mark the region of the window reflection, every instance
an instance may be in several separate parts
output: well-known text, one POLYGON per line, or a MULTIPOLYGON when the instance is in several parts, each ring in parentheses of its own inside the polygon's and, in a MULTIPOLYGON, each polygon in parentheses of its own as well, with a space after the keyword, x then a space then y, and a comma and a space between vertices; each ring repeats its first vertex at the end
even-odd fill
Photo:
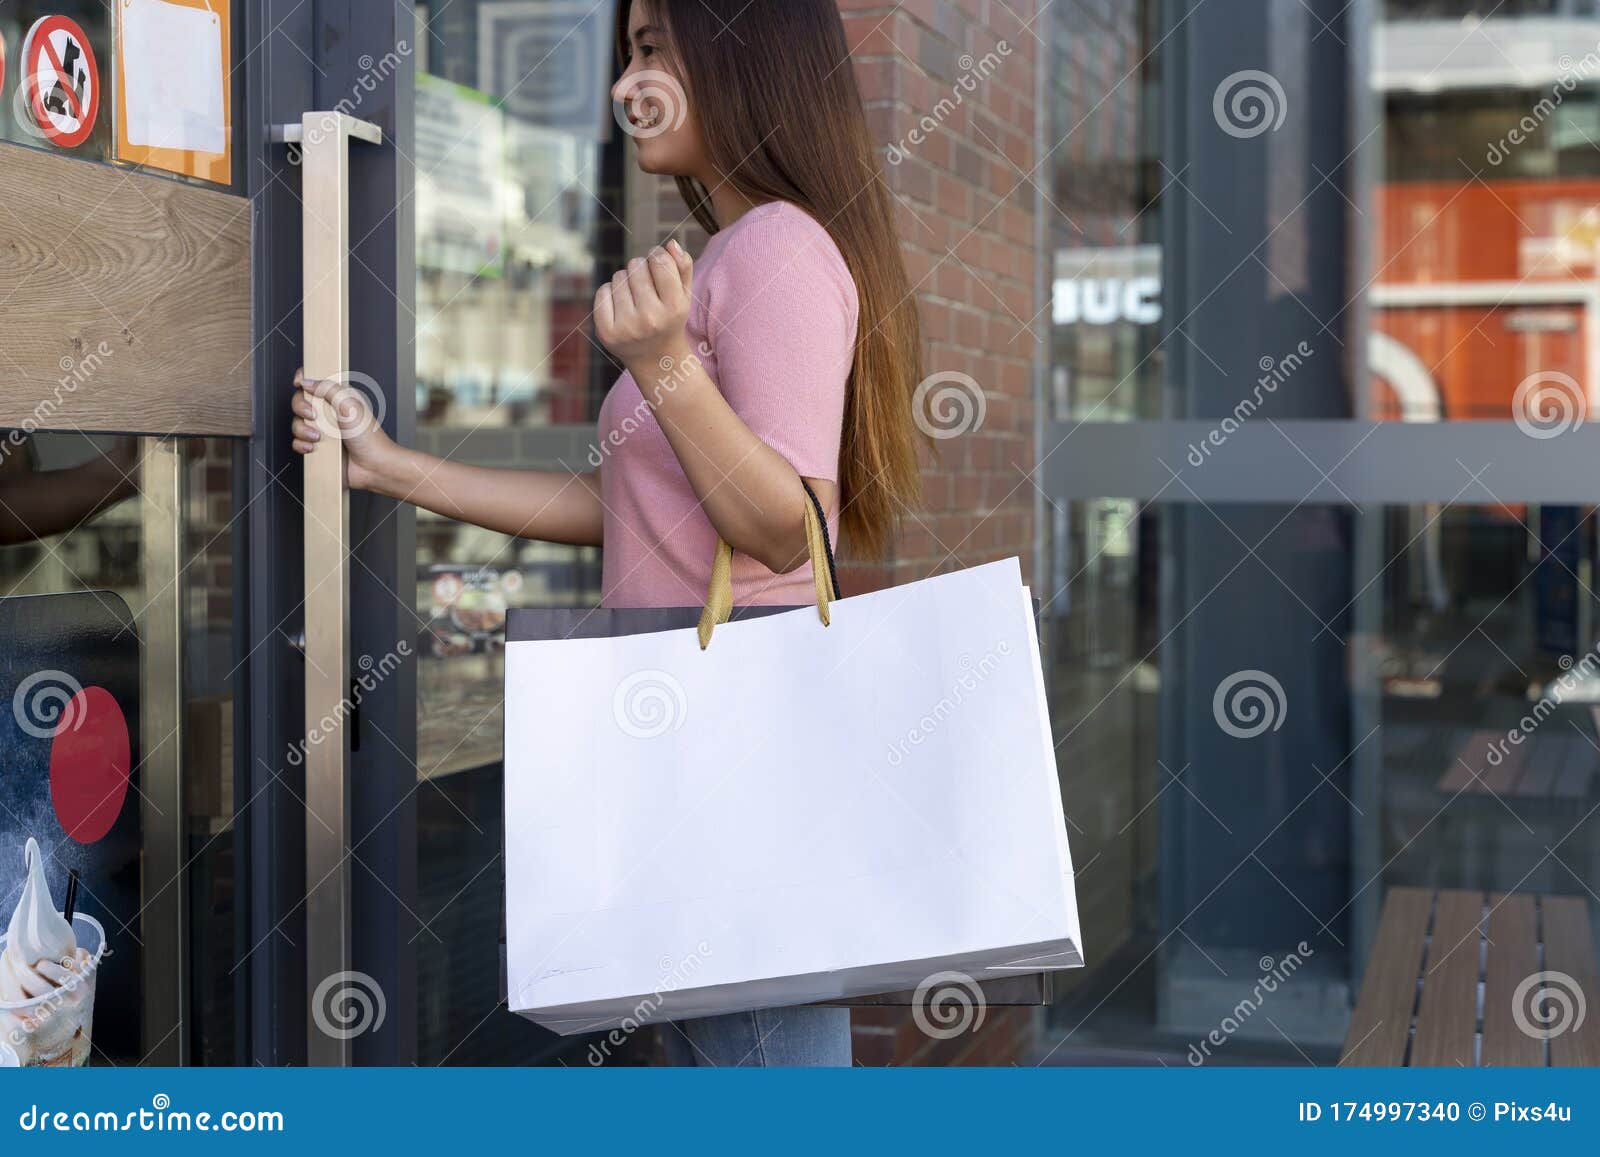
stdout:
MULTIPOLYGON (((623 264, 623 156, 607 95, 612 75, 611 3, 489 3, 417 5, 419 54, 416 87, 417 444, 433 453, 485 466, 585 470, 599 403, 617 371, 592 339, 589 316, 597 279, 623 264)), ((550 1051, 548 1034, 497 1008, 498 960, 466 945, 495 944, 499 937, 504 622, 515 607, 599 603, 599 551, 514 539, 418 511, 417 529, 418 703, 418 912, 428 927, 418 936, 418 1048, 425 1063, 520 1063, 550 1051)))
POLYGON ((234 443, 225 439, 182 438, 175 445, 182 466, 180 526, 170 523, 171 494, 147 502, 142 460, 151 440, 122 435, 0 431, 0 680, 9 699, 17 679, 41 673, 60 678, 59 687, 105 687, 121 710, 130 739, 130 788, 108 833, 83 843, 66 834, 44 779, 51 742, 13 727, 9 705, 0 728, 0 752, 5 768, 0 799, 0 911, 20 884, 20 849, 28 834, 40 839, 56 886, 70 867, 81 870, 81 909, 105 925, 112 950, 97 978, 92 1064, 138 1062, 150 1041, 144 1037, 144 969, 149 958, 171 962, 179 950, 188 954, 190 1054, 197 1063, 237 1064, 242 1041, 235 1032, 239 874, 235 841, 234 695, 240 670, 234 639, 234 443), (154 749, 172 750, 173 736, 142 736, 145 708, 173 692, 165 677, 182 661, 184 702, 174 711, 160 703, 161 714, 183 720, 181 777, 185 814, 188 936, 163 943, 145 918, 155 900, 141 880, 142 841, 155 838, 145 825, 139 788, 154 749), (162 571, 178 573, 177 587, 147 575, 148 550, 177 530, 180 557, 160 560, 162 571), (152 619, 179 624, 182 658, 148 628, 152 619))
POLYGON ((1383 169, 1374 204, 1370 413, 1383 421, 1514 420, 1535 426, 1581 418, 1600 391, 1600 301, 1593 290, 1600 253, 1600 20, 1592 3, 1551 2, 1485 6, 1463 3, 1388 3, 1376 30, 1372 84, 1381 114, 1383 169))

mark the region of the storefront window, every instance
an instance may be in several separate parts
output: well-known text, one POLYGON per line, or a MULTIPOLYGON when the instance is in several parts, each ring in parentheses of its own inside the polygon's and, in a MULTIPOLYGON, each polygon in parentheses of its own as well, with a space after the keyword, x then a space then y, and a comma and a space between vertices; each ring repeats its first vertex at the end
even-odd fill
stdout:
POLYGON ((1113 6, 1065 2, 1051 7, 1049 126, 1051 191, 1045 216, 1052 260, 1050 413, 1055 420, 1122 421, 1160 417, 1164 356, 1159 345, 1162 299, 1159 200, 1160 187, 1159 54, 1153 51, 1157 6, 1145 3, 1113 6))
POLYGON ((1373 85, 1381 114, 1382 170, 1374 195, 1373 326, 1369 354, 1372 416, 1397 421, 1516 420, 1538 425, 1581 417, 1600 391, 1600 322, 1593 288, 1600 251, 1600 22, 1590 4, 1516 4, 1481 12, 1471 4, 1387 4, 1376 30, 1373 85))
MULTIPOLYGON (((1337 7, 1264 5, 1265 29, 1247 36, 1195 10, 1181 28, 1166 24, 1082 104, 1069 77, 1052 81, 1057 156, 1077 150, 1074 174, 1058 168, 1044 203, 1056 234, 1048 455, 1071 456, 1094 422, 1148 422, 1150 447, 1184 443, 1167 419, 1203 417, 1238 439, 1199 465, 1173 457, 1170 484, 1154 499, 1115 499, 1113 486, 1047 495, 1046 668, 1087 943, 1102 946, 1082 973, 1059 978, 1051 1059, 1337 1063, 1370 974, 1379 913, 1396 894, 1428 897, 1421 916, 1529 919, 1546 939, 1590 937, 1600 832, 1589 817, 1600 789, 1595 508, 1495 494, 1494 477, 1455 502, 1312 501, 1256 467, 1238 447, 1255 433, 1296 442, 1296 423, 1484 421, 1522 431, 1532 461, 1551 438, 1590 421, 1600 385, 1600 300, 1592 293, 1600 249, 1600 14, 1594 4, 1438 2, 1380 4, 1371 27, 1339 24, 1337 7), (1166 102, 1171 141, 1146 130, 1145 179, 1110 180, 1096 126, 1140 79, 1153 86, 1179 75, 1190 99, 1166 102), (1269 105, 1260 129, 1214 117, 1213 98, 1243 77, 1269 105), (1343 99, 1325 100, 1310 82, 1344 62, 1369 103, 1340 136, 1343 99), (1292 954, 1296 969, 1265 1017, 1240 1016, 1240 996, 1292 954), (1151 277, 1179 290, 1172 319, 1141 289, 1151 277), (1334 35, 1370 37, 1372 53, 1343 56, 1334 35), (1223 1053, 1189 1051, 1226 1023, 1223 1053), (1236 483, 1261 499, 1211 498, 1236 483), (1256 392, 1256 366, 1276 376, 1256 392)), ((1084 76, 1122 53, 1098 8, 1064 23, 1053 50, 1084 76)))
MULTIPOLYGON (((598 277, 622 264, 621 159, 607 94, 613 65, 611 5, 506 4, 417 5, 419 54, 415 92, 417 277, 416 355, 417 445, 430 452, 484 466, 586 471, 594 417, 616 370, 592 337, 588 316, 598 277)), ((529 1058, 544 1041, 538 1030, 514 1017, 495 1015, 498 961, 478 948, 498 942, 504 624, 511 607, 598 604, 599 551, 511 538, 419 511, 417 528, 418 700, 419 913, 427 927, 419 936, 419 1053, 426 1063, 475 1063, 529 1058)))
POLYGON ((1108 499, 1072 503, 1066 580, 1055 597, 1071 611, 1051 636, 1053 721, 1062 761, 1086 942, 1102 944, 1101 965, 1071 976, 1053 1017, 1079 1058, 1103 1049, 1178 1053, 1220 1021, 1231 982, 1304 941, 1312 950, 1266 1021, 1230 1034, 1229 1057, 1334 1062, 1358 984, 1346 967, 1359 895, 1409 887, 1504 895, 1585 897, 1600 862, 1600 828, 1592 808, 1600 783, 1600 660, 1594 652, 1592 508, 1475 506, 1346 508, 1147 503, 1108 499), (1196 632, 1168 635, 1157 596, 1162 536, 1199 535, 1211 543, 1207 574, 1232 576, 1187 609, 1196 632), (1202 898, 1163 945, 1160 861, 1177 858, 1202 898), (1311 573, 1356 567, 1356 598, 1331 621, 1315 613, 1311 573), (1267 607, 1286 580, 1308 600, 1249 627, 1249 606, 1267 607), (1200 686, 1203 710, 1185 716, 1164 685, 1163 672, 1200 686), (1254 669, 1261 629, 1289 640, 1279 653, 1297 659, 1254 669), (1162 719, 1181 730, 1185 760, 1170 766, 1155 736, 1162 719), (1271 925, 1279 935, 1241 939, 1238 930, 1271 925), (1360 563, 1359 536, 1372 537, 1373 553, 1360 563), (1265 923, 1244 916, 1265 906, 1277 914, 1265 923), (1274 800, 1269 824, 1255 801, 1274 800))
MULTIPOLYGON (((1162 309, 1160 71, 1158 5, 1056 4, 1048 11, 1052 67, 1047 70, 1051 187, 1043 205, 1052 263, 1048 415, 1061 433, 1073 422, 1136 422, 1162 417, 1162 309)), ((1154 516, 1142 517, 1137 502, 1108 500, 1045 503, 1049 597, 1040 601, 1048 680, 1075 863, 1095 867, 1080 874, 1078 899, 1086 942, 1102 945, 1097 960, 1114 960, 1114 950, 1152 929, 1159 812, 1149 804, 1155 795, 1157 692, 1154 516)), ((1061 1018, 1096 980, 1093 967, 1055 977, 1061 1018)), ((1070 437, 1056 453, 1071 454, 1070 437)))
POLYGON ((97 970, 89 1036, 92 1064, 137 1064, 151 1049, 171 1049, 171 1034, 187 1032, 190 1058, 200 1063, 238 1064, 241 1043, 233 1010, 241 979, 237 952, 243 913, 235 812, 234 695, 241 665, 234 637, 234 443, 224 439, 183 439, 170 444, 180 481, 144 466, 149 438, 2 431, 0 439, 0 678, 9 704, 0 732, 6 786, 0 796, 0 850, 10 888, 0 901, 7 916, 22 891, 24 843, 38 839, 58 906, 69 872, 79 873, 78 910, 105 928, 108 951, 97 970), (153 887, 141 865, 181 820, 187 891, 153 887), (171 1026, 152 1022, 151 988, 164 989, 171 976, 188 977, 189 1018, 180 1024, 172 1001, 156 1001, 171 1026), (171 774, 173 751, 181 752, 182 818, 146 801, 163 796, 156 777, 171 774), (72 776, 112 784, 120 774, 125 786, 92 791, 85 812, 75 810, 72 776), (151 722, 177 720, 177 730, 152 735, 151 722), (181 690, 169 679, 181 670, 181 690))

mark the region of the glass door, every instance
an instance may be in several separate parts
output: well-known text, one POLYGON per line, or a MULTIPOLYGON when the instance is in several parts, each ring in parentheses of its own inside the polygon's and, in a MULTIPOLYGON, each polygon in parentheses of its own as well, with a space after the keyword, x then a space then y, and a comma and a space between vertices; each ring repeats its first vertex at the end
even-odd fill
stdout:
MULTIPOLYGON (((0 2, 0 246, 9 256, 0 269, 0 732, 0 926, 21 906, 42 903, 70 917, 72 960, 65 973, 41 967, 42 942, 4 945, 13 967, 0 991, 0 1064, 238 1063, 245 1044, 239 947, 247 899, 235 755, 246 649, 236 626, 245 533, 238 490, 251 426, 251 207, 233 178, 233 84, 223 79, 212 110, 225 141, 201 170, 189 155, 134 153, 117 137, 127 108, 111 91, 126 77, 117 28, 125 4, 0 2)), ((241 28, 181 3, 208 59, 238 61, 241 28)))

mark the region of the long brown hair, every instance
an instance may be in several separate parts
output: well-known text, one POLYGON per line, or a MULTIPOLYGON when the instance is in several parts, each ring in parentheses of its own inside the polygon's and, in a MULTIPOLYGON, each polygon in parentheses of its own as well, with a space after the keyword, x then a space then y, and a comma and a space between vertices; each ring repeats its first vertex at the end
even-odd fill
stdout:
MULTIPOLYGON (((856 347, 848 383, 840 459, 841 531, 855 554, 881 558, 893 543, 902 513, 918 505, 921 483, 911 397, 922 376, 920 323, 898 244, 891 206, 856 84, 844 28, 834 0, 640 0, 669 39, 668 57, 698 120, 708 160, 733 188, 753 202, 784 200, 806 211, 829 233, 853 276, 859 304, 856 347)), ((686 204, 707 233, 718 232, 707 189, 695 178, 679 176, 676 182, 686 204)), ((617 13, 618 51, 626 60, 631 0, 622 0, 617 13)))

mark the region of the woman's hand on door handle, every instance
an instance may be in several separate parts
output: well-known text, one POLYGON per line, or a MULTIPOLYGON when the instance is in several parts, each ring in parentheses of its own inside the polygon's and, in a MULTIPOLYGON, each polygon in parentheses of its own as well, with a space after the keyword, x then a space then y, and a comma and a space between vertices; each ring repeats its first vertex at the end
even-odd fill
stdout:
POLYGON ((325 436, 317 425, 314 397, 325 399, 331 406, 346 453, 346 482, 351 489, 372 490, 399 449, 382 429, 380 417, 366 391, 377 389, 359 375, 315 381, 305 377, 303 370, 296 370, 291 408, 295 416, 291 426, 293 450, 304 455, 313 452, 325 436))

